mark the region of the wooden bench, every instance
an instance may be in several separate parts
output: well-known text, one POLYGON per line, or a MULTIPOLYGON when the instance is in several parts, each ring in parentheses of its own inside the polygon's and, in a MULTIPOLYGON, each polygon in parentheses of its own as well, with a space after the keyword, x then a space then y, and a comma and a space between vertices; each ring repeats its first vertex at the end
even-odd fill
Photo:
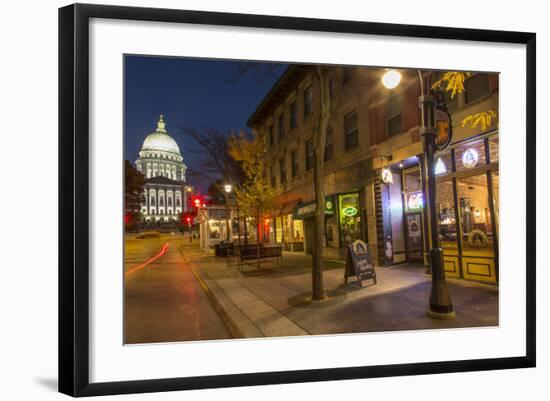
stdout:
MULTIPOLYGON (((282 247, 278 246, 271 246, 265 247, 261 243, 259 249, 256 244, 252 245, 242 246, 238 248, 238 270, 242 271, 243 262, 251 260, 258 260, 258 250, 259 252, 259 259, 262 260, 269 258, 277 258, 277 263, 282 266, 282 247)), ((259 271, 259 265, 258 268, 259 271)))

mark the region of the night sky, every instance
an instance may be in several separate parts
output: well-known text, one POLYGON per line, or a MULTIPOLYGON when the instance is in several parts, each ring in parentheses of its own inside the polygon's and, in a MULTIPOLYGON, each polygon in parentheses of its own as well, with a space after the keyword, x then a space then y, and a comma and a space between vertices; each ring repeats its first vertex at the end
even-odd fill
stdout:
MULTIPOLYGON (((156 129, 156 124, 160 114, 164 114, 167 132, 177 141, 185 163, 191 169, 196 165, 198 156, 193 154, 192 149, 197 147, 181 134, 180 126, 186 125, 198 128, 216 128, 224 132, 237 131, 246 127, 246 122, 257 106, 276 81, 276 76, 271 76, 259 82, 253 72, 234 82, 224 82, 228 78, 233 76, 237 66, 235 61, 156 57, 125 56, 125 158, 134 163, 145 137, 156 129)), ((284 70, 285 65, 275 70, 278 77, 284 70)), ((193 185, 199 184, 190 177, 193 185)), ((204 190, 204 185, 198 185, 204 190)))

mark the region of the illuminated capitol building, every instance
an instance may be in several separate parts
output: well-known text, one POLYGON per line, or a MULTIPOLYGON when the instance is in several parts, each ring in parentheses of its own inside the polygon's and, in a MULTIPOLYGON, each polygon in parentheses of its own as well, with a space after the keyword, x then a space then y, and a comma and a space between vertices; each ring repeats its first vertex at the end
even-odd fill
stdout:
POLYGON ((145 198, 142 204, 142 214, 145 221, 152 222, 167 222, 178 221, 180 215, 186 208, 185 176, 186 168, 177 143, 166 130, 163 115, 161 114, 155 131, 149 134, 144 141, 135 166, 145 177, 145 198))

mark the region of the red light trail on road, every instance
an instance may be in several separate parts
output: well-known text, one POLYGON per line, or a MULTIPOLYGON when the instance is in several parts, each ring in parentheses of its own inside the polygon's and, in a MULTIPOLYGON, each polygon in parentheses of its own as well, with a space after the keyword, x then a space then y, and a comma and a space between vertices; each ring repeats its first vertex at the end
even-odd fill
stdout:
POLYGON ((144 263, 129 270, 130 271, 125 272, 125 276, 127 276, 132 273, 146 266, 152 262, 165 254, 168 248, 169 243, 165 243, 167 244, 164 244, 160 252, 155 256, 148 260, 144 263))

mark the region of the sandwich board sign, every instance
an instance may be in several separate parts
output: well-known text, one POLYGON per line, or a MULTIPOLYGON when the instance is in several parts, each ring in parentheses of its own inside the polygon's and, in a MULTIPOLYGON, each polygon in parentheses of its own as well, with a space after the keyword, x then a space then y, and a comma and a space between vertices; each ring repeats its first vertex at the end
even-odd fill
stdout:
POLYGON ((362 280, 372 279, 375 285, 377 282, 375 269, 366 243, 361 240, 355 240, 352 244, 348 245, 345 274, 345 282, 347 283, 349 277, 356 276, 358 283, 362 288, 362 280))

